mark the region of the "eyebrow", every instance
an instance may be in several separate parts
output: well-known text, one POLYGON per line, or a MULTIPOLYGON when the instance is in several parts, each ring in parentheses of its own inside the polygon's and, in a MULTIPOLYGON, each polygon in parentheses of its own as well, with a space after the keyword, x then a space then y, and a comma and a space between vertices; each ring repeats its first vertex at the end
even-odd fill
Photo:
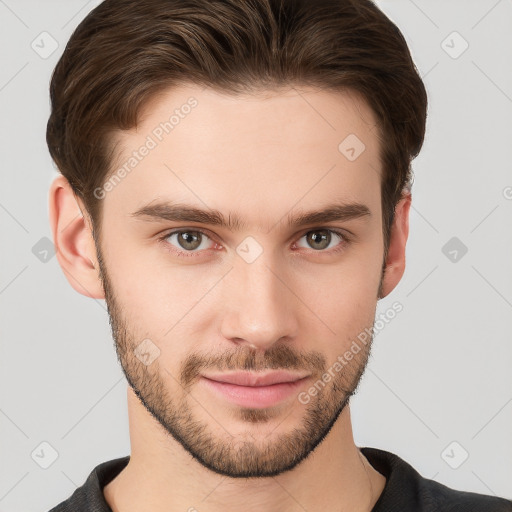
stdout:
MULTIPOLYGON (((161 202, 150 202, 129 215, 144 221, 176 221, 193 222, 222 227, 231 231, 240 231, 246 227, 247 223, 238 216, 229 211, 227 219, 222 212, 214 209, 201 209, 189 204, 161 202)), ((371 217, 371 211, 364 203, 333 203, 319 210, 305 211, 300 210, 293 216, 290 212, 287 216, 287 224, 288 228, 335 221, 346 221, 354 219, 371 217)))

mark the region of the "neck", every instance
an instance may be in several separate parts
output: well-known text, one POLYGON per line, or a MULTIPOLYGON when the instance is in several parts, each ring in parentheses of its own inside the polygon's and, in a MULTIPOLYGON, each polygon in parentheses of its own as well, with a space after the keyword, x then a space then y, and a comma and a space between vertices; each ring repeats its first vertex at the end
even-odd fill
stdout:
POLYGON ((145 509, 156 512, 174 510, 217 512, 243 509, 248 512, 264 509, 286 512, 337 510, 370 512, 385 486, 385 478, 372 467, 354 444, 350 416, 349 405, 345 408, 327 436, 306 459, 291 470, 273 477, 255 478, 230 478, 207 469, 192 457, 175 439, 168 435, 138 400, 128 387, 128 407, 130 428, 131 454, 130 461, 124 470, 104 488, 104 495, 113 512, 133 512, 145 509))

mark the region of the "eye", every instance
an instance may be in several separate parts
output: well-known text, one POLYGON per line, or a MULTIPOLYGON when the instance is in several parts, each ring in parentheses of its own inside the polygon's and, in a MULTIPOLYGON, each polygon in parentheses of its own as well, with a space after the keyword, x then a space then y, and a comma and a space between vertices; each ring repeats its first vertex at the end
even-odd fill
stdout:
MULTIPOLYGON (((199 229, 181 229, 168 232, 159 238, 160 242, 164 243, 165 249, 179 257, 187 257, 198 256, 201 252, 221 246, 214 241, 207 233, 199 229)), ((320 228, 306 232, 300 239, 305 238, 309 248, 314 251, 327 253, 341 251, 348 245, 350 241, 347 235, 339 231, 325 228, 320 228), (336 244, 337 239, 342 241, 336 244)))
POLYGON ((325 250, 334 248, 334 252, 343 249, 348 242, 348 238, 342 233, 335 230, 324 228, 312 230, 304 234, 301 238, 306 238, 306 241, 310 248, 316 251, 329 252, 325 250), (341 240, 341 243, 336 244, 336 239, 341 240), (334 245, 330 244, 334 241, 334 245))
POLYGON ((160 241, 165 242, 170 249, 169 250, 179 256, 186 257, 195 255, 195 253, 212 248, 216 245, 204 231, 200 230, 190 230, 182 229, 169 232, 160 238, 160 241), (213 246, 209 245, 207 241, 213 242, 213 246))

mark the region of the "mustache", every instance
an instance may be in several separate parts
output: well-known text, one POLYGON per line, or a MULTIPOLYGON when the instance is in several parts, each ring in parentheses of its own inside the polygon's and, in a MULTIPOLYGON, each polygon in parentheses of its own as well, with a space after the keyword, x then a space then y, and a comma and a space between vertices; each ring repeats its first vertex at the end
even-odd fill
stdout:
POLYGON ((286 344, 272 346, 269 350, 263 352, 257 349, 241 346, 232 351, 221 354, 193 354, 187 357, 180 373, 180 379, 184 387, 188 386, 206 370, 225 371, 253 371, 278 370, 305 370, 311 373, 323 372, 326 367, 326 359, 320 352, 314 351, 306 353, 298 352, 286 344))

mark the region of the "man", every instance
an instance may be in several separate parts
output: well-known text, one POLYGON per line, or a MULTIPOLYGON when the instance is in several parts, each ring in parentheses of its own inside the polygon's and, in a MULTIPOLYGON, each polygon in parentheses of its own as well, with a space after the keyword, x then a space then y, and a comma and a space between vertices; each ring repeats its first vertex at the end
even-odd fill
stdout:
POLYGON ((73 34, 55 70, 51 85, 52 111, 46 132, 50 152, 61 172, 50 188, 50 217, 58 260, 71 285, 81 294, 106 300, 118 357, 127 378, 131 455, 98 465, 75 494, 52 510, 63 511, 283 511, 511 511, 512 501, 453 490, 419 475, 408 463, 387 451, 356 447, 352 434, 349 401, 362 377, 369 355, 377 301, 391 293, 403 275, 409 226, 411 159, 419 152, 424 138, 427 100, 425 91, 400 31, 370 1, 214 0, 107 0, 89 14, 73 34))

